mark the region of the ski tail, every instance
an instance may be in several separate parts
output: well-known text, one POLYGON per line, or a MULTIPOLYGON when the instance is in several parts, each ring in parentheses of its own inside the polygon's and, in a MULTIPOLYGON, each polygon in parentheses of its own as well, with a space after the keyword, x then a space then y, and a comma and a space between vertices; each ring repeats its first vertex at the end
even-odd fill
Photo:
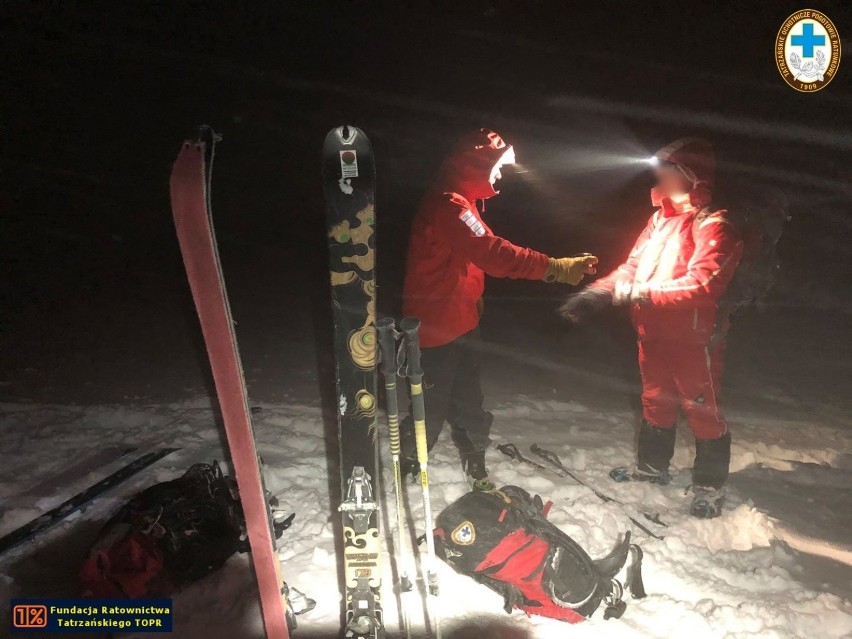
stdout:
POLYGON ((58 524, 72 514, 80 510, 99 496, 130 478, 162 458, 181 449, 177 448, 162 448, 145 454, 67 500, 38 518, 0 538, 0 555, 35 537, 58 524))
POLYGON ((185 141, 174 164, 170 180, 171 202, 180 248, 207 349, 226 432, 228 444, 245 516, 252 557, 259 589, 263 618, 268 639, 289 639, 286 599, 282 595, 280 569, 253 433, 244 379, 216 242, 210 207, 210 182, 215 142, 220 138, 207 126, 198 128, 198 133, 193 139, 185 141))

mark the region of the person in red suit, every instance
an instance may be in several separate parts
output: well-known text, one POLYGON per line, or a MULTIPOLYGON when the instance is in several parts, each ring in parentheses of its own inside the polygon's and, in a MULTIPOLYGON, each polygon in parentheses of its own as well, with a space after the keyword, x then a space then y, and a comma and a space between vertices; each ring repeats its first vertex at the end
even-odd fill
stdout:
MULTIPOLYGON (((493 415, 484 410, 480 378, 480 345, 479 322, 486 274, 493 277, 539 280, 577 285, 587 273, 593 273, 597 258, 590 255, 555 259, 534 250, 517 246, 493 233, 483 219, 477 207, 477 201, 495 197, 502 165, 514 162, 514 150, 496 132, 480 129, 462 138, 444 162, 436 181, 422 199, 412 225, 403 298, 403 313, 421 319, 420 334, 426 411, 427 443, 430 450, 437 441, 446 420, 450 423, 454 442, 459 450, 465 472, 473 488, 488 490, 494 486, 489 482, 485 461, 493 415)), ((412 473, 417 471, 412 423, 410 417, 401 425, 403 469, 412 473)))
POLYGON ((731 438, 721 407, 721 381, 729 316, 720 309, 719 301, 733 276, 743 252, 743 244, 726 211, 715 208, 712 203, 716 159, 709 141, 685 137, 660 150, 653 158, 657 181, 650 196, 656 209, 623 265, 569 299, 561 311, 567 319, 578 322, 603 301, 629 305, 633 324, 638 334, 643 413, 638 440, 638 465, 616 469, 610 475, 617 481, 635 480, 666 484, 670 481, 669 466, 674 451, 677 417, 682 410, 697 442, 694 469, 692 514, 700 518, 720 515, 729 470, 731 438))

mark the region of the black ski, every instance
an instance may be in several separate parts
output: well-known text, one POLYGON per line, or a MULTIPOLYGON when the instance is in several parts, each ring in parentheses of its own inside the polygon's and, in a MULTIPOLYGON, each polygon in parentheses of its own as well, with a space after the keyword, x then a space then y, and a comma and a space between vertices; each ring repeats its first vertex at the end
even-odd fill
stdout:
POLYGON ((322 171, 326 213, 336 362, 337 405, 342 501, 340 508, 343 517, 345 637, 378 639, 385 636, 381 604, 380 541, 377 504, 374 498, 377 473, 376 371, 377 353, 375 318, 375 170, 371 144, 362 131, 352 126, 341 126, 329 132, 324 142, 322 171))
POLYGON ((87 476, 100 470, 115 465, 120 459, 137 451, 137 447, 129 447, 113 446, 100 449, 91 455, 75 461, 69 466, 53 476, 33 485, 6 501, 3 505, 6 509, 29 507, 35 499, 39 499, 46 494, 54 494, 71 485, 79 485, 87 476))
POLYGON ((34 520, 0 538, 0 554, 30 540, 59 523, 70 515, 84 508, 98 497, 164 457, 180 449, 178 448, 163 448, 148 453, 131 462, 120 469, 77 494, 58 506, 34 520))

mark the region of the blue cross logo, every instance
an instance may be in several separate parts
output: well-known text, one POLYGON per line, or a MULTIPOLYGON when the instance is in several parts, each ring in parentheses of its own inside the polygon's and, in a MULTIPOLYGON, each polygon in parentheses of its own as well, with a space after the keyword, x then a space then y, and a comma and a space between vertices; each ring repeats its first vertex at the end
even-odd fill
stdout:
POLYGON ((814 57, 814 47, 825 45, 825 35, 815 35, 813 23, 808 22, 803 24, 803 30, 801 35, 793 35, 791 39, 792 46, 798 46, 802 47, 802 57, 807 58, 814 57))

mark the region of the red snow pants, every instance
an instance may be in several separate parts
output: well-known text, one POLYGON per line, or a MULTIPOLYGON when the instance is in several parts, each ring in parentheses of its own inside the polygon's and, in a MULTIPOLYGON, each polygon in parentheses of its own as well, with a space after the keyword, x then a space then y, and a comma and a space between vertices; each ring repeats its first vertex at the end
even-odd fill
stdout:
POLYGON ((659 428, 670 428, 674 426, 681 408, 696 439, 703 440, 719 439, 728 431, 720 406, 720 395, 725 346, 725 339, 720 339, 709 345, 681 340, 660 340, 646 341, 639 339, 639 364, 643 387, 642 400, 644 418, 652 425, 659 428))

